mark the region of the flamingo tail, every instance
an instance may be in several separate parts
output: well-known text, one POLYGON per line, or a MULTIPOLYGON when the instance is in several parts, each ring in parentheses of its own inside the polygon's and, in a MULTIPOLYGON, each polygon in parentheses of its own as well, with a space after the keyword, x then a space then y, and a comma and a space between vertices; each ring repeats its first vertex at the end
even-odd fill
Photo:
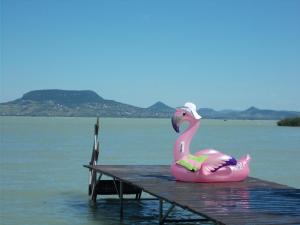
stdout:
POLYGON ((240 162, 243 166, 248 165, 251 159, 250 155, 248 154, 246 155, 241 158, 240 159, 238 162, 239 164, 240 162))

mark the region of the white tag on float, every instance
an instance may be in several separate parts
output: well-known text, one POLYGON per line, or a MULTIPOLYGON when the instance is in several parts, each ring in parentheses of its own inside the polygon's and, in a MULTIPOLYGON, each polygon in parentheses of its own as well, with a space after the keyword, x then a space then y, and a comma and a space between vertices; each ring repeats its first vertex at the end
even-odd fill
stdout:
POLYGON ((180 152, 183 153, 184 151, 184 143, 185 145, 184 141, 181 141, 180 144, 180 152))

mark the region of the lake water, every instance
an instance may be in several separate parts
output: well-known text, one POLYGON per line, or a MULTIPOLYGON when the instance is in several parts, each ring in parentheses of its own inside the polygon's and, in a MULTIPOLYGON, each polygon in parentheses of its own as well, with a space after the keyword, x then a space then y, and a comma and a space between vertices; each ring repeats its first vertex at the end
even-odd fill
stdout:
MULTIPOLYGON (((0 183, 1 191, 0 202, 1 224, 9 225, 26 224, 38 225, 43 224, 86 224, 90 225, 125 224, 157 224, 158 203, 150 201, 139 203, 132 202, 126 205, 124 221, 120 221, 118 217, 118 202, 100 200, 95 207, 90 202, 87 194, 88 170, 81 166, 89 162, 92 148, 94 118, 63 118, 21 117, 0 117, 1 134, 0 155, 0 166, 1 176, 0 183)), ((275 126, 277 121, 203 120, 200 128, 193 140, 191 147, 194 152, 207 147, 212 147, 239 158, 247 152, 251 155, 251 176, 281 183, 300 188, 300 128, 275 126)), ((172 160, 172 150, 177 134, 173 131, 169 119, 118 119, 107 118, 101 119, 100 138, 100 164, 170 164, 172 160)), ((178 209, 175 213, 180 217, 184 214, 178 209)))

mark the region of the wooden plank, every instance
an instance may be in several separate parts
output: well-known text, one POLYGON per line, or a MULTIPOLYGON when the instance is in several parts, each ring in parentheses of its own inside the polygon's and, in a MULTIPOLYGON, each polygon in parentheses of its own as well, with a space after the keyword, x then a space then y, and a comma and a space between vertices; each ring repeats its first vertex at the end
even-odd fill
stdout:
POLYGON ((97 171, 116 178, 124 182, 135 186, 157 197, 187 209, 193 212, 206 217, 222 224, 258 224, 300 224, 300 189, 293 188, 280 184, 250 177, 242 182, 220 183, 188 183, 175 181, 170 172, 170 167, 163 165, 148 166, 144 165, 139 166, 137 165, 97 165, 92 168, 97 171))

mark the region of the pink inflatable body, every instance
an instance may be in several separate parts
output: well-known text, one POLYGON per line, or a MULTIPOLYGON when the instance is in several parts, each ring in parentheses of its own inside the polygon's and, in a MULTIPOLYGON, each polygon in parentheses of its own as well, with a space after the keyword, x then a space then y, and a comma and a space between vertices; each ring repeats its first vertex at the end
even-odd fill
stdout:
POLYGON ((213 149, 205 149, 198 152, 191 156, 190 153, 190 143, 193 137, 200 125, 201 116, 196 112, 196 106, 192 103, 186 103, 184 107, 177 109, 172 118, 172 125, 176 132, 179 132, 179 126, 184 122, 188 122, 189 124, 188 128, 182 133, 176 141, 174 147, 174 161, 171 166, 171 171, 176 180, 188 182, 225 182, 242 181, 249 175, 249 166, 250 156, 246 155, 237 161, 232 157, 213 149), (190 156, 194 158, 199 157, 204 157, 205 159, 198 170, 194 171, 190 170, 183 166, 178 164, 179 161, 190 156))

